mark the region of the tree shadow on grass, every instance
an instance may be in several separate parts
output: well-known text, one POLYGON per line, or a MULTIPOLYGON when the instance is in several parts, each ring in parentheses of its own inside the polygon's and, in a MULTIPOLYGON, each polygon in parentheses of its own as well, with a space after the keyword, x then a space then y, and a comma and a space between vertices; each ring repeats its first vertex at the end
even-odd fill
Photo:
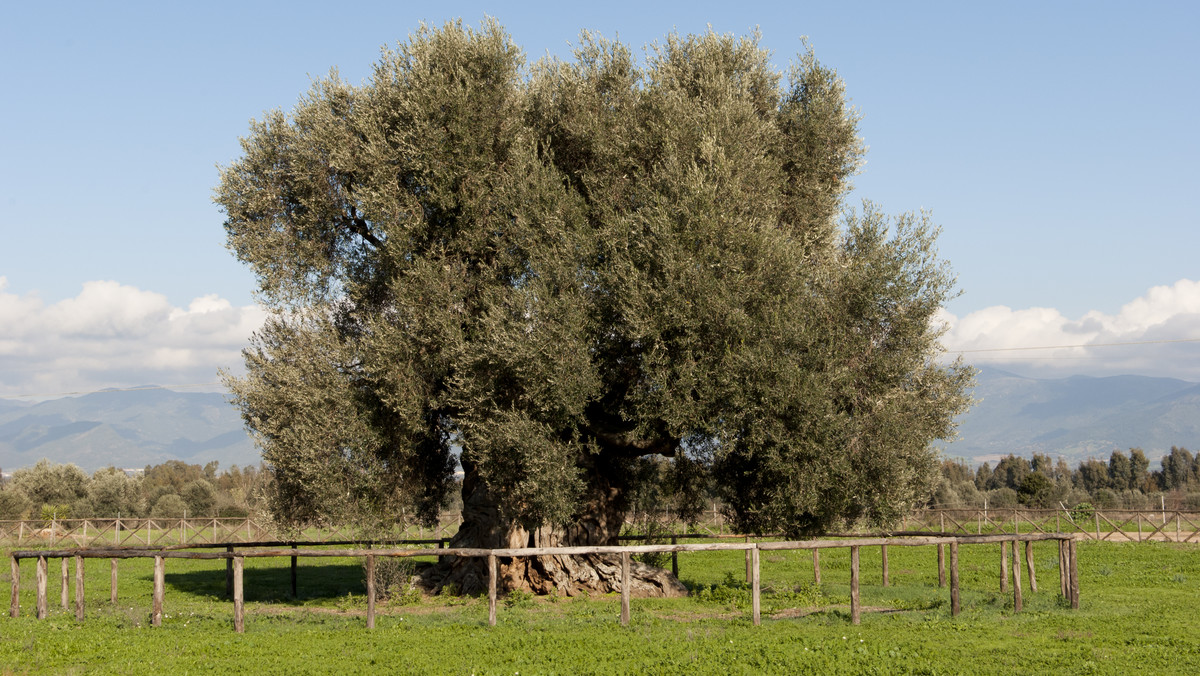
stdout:
MULTIPOLYGON (((364 566, 358 563, 323 563, 318 559, 300 559, 297 569, 297 596, 293 598, 291 590, 291 572, 288 557, 278 562, 251 565, 249 558, 243 574, 243 588, 245 601, 298 605, 310 600, 332 599, 350 594, 364 596, 367 592, 364 566)), ((224 561, 218 561, 209 569, 173 573, 168 570, 163 580, 172 590, 185 594, 217 600, 229 600, 226 590, 226 567, 224 561)))

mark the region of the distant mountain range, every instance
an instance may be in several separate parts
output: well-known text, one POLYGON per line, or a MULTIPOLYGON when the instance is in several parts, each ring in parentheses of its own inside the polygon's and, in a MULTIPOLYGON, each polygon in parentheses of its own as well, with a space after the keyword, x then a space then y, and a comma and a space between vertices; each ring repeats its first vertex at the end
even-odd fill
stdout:
MULTIPOLYGON (((1072 466, 1089 457, 1107 457, 1115 449, 1143 448, 1154 466, 1173 444, 1200 451, 1200 384, 1176 379, 1133 376, 1036 379, 985 367, 980 370, 975 396, 979 403, 960 419, 959 439, 943 448, 948 457, 965 459, 973 465, 1012 453, 1027 457, 1036 452, 1065 457, 1072 466)), ((109 391, 30 404, 0 398, 0 466, 5 472, 35 464, 42 457, 58 463, 73 462, 89 472, 107 466, 138 468, 174 459, 201 465, 217 459, 223 468, 258 464, 261 456, 243 427, 238 411, 219 393, 184 393, 156 388, 132 391, 109 391)))
POLYGON ((1010 453, 1027 457, 1036 452, 1066 459, 1072 466, 1089 457, 1108 458, 1112 451, 1141 447, 1156 468, 1158 459, 1174 445, 1200 450, 1200 384, 1176 379, 1135 376, 1094 377, 1078 376, 1060 379, 1041 379, 1024 377, 993 368, 982 368, 977 379, 975 407, 959 419, 959 438, 944 449, 946 456, 966 459, 972 464, 995 460, 1010 453))
POLYGON ((140 389, 132 391, 107 391, 29 404, 0 399, 0 466, 5 472, 32 465, 44 457, 58 463, 73 463, 90 472, 109 465, 124 468, 139 468, 173 459, 202 465, 217 459, 223 469, 233 465, 257 465, 260 460, 259 452, 244 429, 238 412, 220 393, 184 393, 161 389, 140 389))

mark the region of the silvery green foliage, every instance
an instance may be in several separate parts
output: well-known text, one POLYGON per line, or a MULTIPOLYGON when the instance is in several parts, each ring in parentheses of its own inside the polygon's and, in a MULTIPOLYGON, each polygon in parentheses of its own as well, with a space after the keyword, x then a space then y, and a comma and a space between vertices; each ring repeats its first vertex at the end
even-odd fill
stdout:
POLYGON ((871 207, 836 221, 863 149, 841 80, 807 51, 783 78, 753 37, 671 35, 638 61, 627 46, 585 33, 572 61, 544 60, 531 66, 496 22, 474 31, 457 23, 422 29, 381 58, 368 82, 353 86, 333 75, 317 82, 290 114, 271 112, 243 140, 243 156, 224 170, 215 198, 225 211, 229 247, 258 274, 260 298, 274 314, 246 352, 247 376, 229 381, 275 479, 274 510, 286 519, 386 519, 402 512, 432 519, 452 486, 453 446, 461 447, 464 466, 500 496, 499 513, 525 524, 569 523, 595 492, 598 472, 615 491, 631 488, 630 462, 651 454, 686 459, 686 477, 712 471, 718 491, 743 529, 813 532, 860 517, 886 523, 928 490, 936 469, 929 440, 948 437, 971 377, 968 368, 939 366, 935 313, 952 289, 952 275, 932 249, 936 232, 923 214, 889 219, 871 207))

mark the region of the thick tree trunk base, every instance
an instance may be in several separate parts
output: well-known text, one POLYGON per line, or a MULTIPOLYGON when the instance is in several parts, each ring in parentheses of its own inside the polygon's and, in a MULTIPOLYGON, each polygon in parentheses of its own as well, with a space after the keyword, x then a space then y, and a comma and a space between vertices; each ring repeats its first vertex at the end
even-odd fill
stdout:
MULTIPOLYGON (((544 527, 530 531, 503 518, 498 507, 498 497, 485 487, 465 462, 466 471, 463 487, 463 522, 450 544, 450 548, 511 548, 601 545, 617 544, 616 538, 624 521, 624 510, 619 507, 619 491, 603 480, 596 480, 584 513, 566 530, 544 527)), ((522 590, 541 595, 556 593, 568 596, 604 594, 622 591, 620 556, 611 555, 580 555, 576 556, 545 556, 499 559, 498 587, 502 591, 522 590)), ((435 594, 449 588, 466 595, 485 593, 488 588, 487 559, 482 557, 447 557, 421 575, 421 586, 435 594)), ((630 567, 630 594, 637 597, 675 597, 688 595, 687 589, 668 571, 634 561, 630 567)))
MULTIPOLYGON (((522 590, 540 595, 559 594, 567 596, 600 595, 622 591, 620 557, 609 555, 582 555, 578 556, 544 556, 521 558, 500 558, 498 588, 504 591, 522 590)), ((466 595, 485 594, 488 588, 486 558, 447 557, 446 561, 425 571, 420 582, 430 593, 439 593, 445 589, 452 589, 466 595)), ((666 570, 632 560, 630 567, 630 594, 635 597, 682 597, 688 594, 688 589, 666 570)))

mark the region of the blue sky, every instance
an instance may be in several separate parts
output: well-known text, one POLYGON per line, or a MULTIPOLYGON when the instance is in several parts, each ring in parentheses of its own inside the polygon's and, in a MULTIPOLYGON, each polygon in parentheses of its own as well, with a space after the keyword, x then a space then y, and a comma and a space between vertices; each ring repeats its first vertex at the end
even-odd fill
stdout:
MULTIPOLYGON (((838 69, 863 117, 861 132, 870 148, 854 199, 871 198, 889 213, 926 208, 944 228, 939 248, 958 273, 963 295, 948 306, 948 345, 955 349, 1200 339, 1200 162, 1200 105, 1200 4, 1180 2, 840 3, 496 3, 209 3, 8 3, 0 13, 4 101, 0 122, 0 394, 138 384, 211 381, 216 366, 236 367, 238 347, 261 318, 252 307, 252 277, 225 251, 221 215, 210 199, 219 166, 235 159, 249 120, 272 108, 290 108, 313 79, 336 67, 352 83, 364 79, 381 46, 401 42, 419 23, 496 16, 532 60, 548 53, 566 58, 581 28, 642 45, 675 30, 745 33, 757 27, 783 70, 806 34, 821 60, 838 69)), ((975 354, 1035 371, 1168 374, 1200 380, 1200 345, 1186 343, 1128 348, 1083 349, 1016 355, 975 354)))

